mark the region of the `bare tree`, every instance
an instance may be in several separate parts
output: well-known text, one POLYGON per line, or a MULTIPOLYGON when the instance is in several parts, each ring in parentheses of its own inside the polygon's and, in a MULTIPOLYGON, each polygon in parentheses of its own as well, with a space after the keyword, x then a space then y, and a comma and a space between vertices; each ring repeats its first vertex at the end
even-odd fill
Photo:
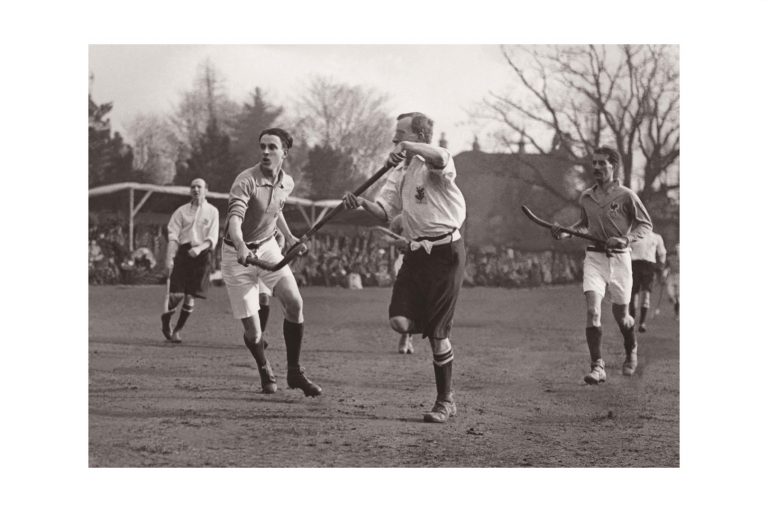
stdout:
POLYGON ((151 114, 138 114, 128 124, 128 134, 134 142, 134 166, 146 181, 156 184, 172 184, 176 171, 175 166, 181 150, 182 144, 169 118, 151 114))
MULTIPOLYGON (((524 144, 541 154, 556 154, 579 167, 585 155, 599 145, 607 143, 615 146, 622 157, 623 183, 628 186, 639 185, 640 196, 648 195, 658 183, 657 177, 677 163, 679 152, 679 81, 677 48, 666 46, 558 46, 502 47, 502 54, 512 71, 513 82, 511 91, 491 92, 475 114, 499 122, 503 128, 497 133, 498 140, 507 147, 524 144)), ((547 186, 539 172, 536 184, 547 186)))
POLYGON ((325 77, 314 77, 304 94, 295 104, 295 111, 299 113, 296 128, 310 146, 315 146, 331 148, 351 157, 354 169, 360 173, 369 174, 381 165, 389 148, 394 124, 386 107, 388 97, 374 89, 340 83, 325 77))

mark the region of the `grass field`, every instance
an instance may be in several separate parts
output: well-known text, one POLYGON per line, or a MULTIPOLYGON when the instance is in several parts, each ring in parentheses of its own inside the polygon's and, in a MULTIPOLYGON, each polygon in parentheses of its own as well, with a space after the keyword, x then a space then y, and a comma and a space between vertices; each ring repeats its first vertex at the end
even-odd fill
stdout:
POLYGON ((419 338, 413 356, 396 353, 397 335, 388 328, 386 315, 390 289, 353 290, 311 287, 303 289, 306 322, 302 361, 310 377, 324 388, 318 399, 305 398, 300 391, 286 389, 282 317, 275 300, 267 332, 270 343, 268 354, 277 375, 279 390, 275 395, 262 395, 255 364, 242 341, 240 323, 231 317, 225 289, 213 287, 208 300, 199 300, 179 346, 163 342, 158 323, 164 288, 159 286, 115 287, 89 287, 89 466, 96 467, 679 467, 679 327, 667 302, 662 303, 662 314, 649 322, 649 332, 639 335, 639 370, 632 378, 621 376, 622 338, 604 304, 604 352, 609 380, 602 386, 586 386, 581 379, 588 369, 583 298, 578 285, 519 290, 472 288, 462 290, 451 339, 455 349, 454 384, 459 415, 446 425, 422 424, 422 414, 431 408, 436 393, 428 343, 419 338))

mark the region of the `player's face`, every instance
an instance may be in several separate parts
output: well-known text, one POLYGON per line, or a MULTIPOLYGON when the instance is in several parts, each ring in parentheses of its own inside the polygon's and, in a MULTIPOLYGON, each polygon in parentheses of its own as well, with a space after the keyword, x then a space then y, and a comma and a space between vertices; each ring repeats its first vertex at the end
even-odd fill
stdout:
POLYGON ((261 163, 262 169, 272 171, 279 171, 286 156, 286 152, 283 148, 282 141, 277 135, 265 134, 260 138, 260 148, 262 152, 262 158, 261 163))
POLYGON ((200 179, 196 179, 191 182, 190 188, 190 194, 193 200, 201 200, 205 198, 207 188, 204 180, 200 179))
POLYGON ((421 142, 421 140, 417 134, 413 132, 411 127, 412 117, 406 117, 397 121, 396 131, 392 141, 395 144, 405 141, 414 142, 421 142))
POLYGON ((596 154, 598 155, 593 155, 592 159, 593 175, 596 181, 600 184, 604 184, 613 179, 614 167, 608 160, 606 155, 596 154))

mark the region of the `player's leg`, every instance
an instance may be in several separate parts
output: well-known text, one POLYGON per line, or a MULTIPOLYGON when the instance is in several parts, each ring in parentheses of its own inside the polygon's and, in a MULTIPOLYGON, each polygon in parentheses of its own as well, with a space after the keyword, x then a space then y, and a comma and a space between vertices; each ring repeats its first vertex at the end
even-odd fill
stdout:
POLYGON ((605 381, 606 377, 601 350, 602 336, 601 313, 601 302, 605 291, 610 270, 607 256, 601 253, 587 252, 584 260, 583 283, 583 291, 585 296, 587 313, 585 334, 590 357, 590 372, 584 377, 584 381, 589 384, 597 384, 605 381))
POLYGON ((433 367, 437 392, 436 402, 432 410, 424 415, 424 421, 442 423, 456 414, 456 406, 453 395, 452 371, 454 358, 454 352, 450 339, 450 335, 455 309, 464 275, 465 254, 463 242, 460 240, 449 245, 445 245, 434 248, 429 260, 428 280, 423 284, 427 300, 424 314, 425 324, 423 332, 428 335, 433 356, 433 367))
POLYGON ((181 343, 181 337, 180 333, 189 317, 194 310, 195 303, 194 296, 186 294, 183 297, 183 302, 180 314, 176 324, 174 327, 172 335, 172 341, 176 343, 181 343))
POLYGON ((430 337, 430 343, 433 354, 433 366, 435 377, 437 392, 437 399, 431 411, 426 413, 423 418, 424 422, 437 423, 444 423, 452 416, 456 415, 457 410, 453 395, 452 380, 452 370, 454 355, 449 338, 438 338, 430 337))
POLYGON ((400 339, 398 343, 398 353, 403 354, 410 354, 414 353, 414 349, 412 343, 412 335, 408 332, 400 334, 400 339))
POLYGON ((268 348, 268 342, 266 338, 266 328, 269 316, 272 291, 264 284, 262 280, 259 280, 259 321, 261 329, 261 334, 265 349, 268 348))
POLYGON ((625 359, 622 369, 623 374, 628 376, 634 374, 637 366, 637 340, 634 328, 635 323, 634 318, 629 315, 628 303, 631 295, 632 278, 631 273, 630 259, 628 253, 614 255, 611 259, 611 277, 608 287, 609 298, 612 303, 612 312, 624 339, 625 359))
POLYGON ((165 306, 165 310, 161 315, 161 330, 166 340, 172 341, 172 331, 170 323, 177 308, 184 298, 183 287, 183 282, 181 279, 179 266, 174 263, 173 269, 169 277, 167 299, 165 306))
POLYGON ((244 330, 244 342, 257 364, 263 393, 268 394, 276 393, 277 388, 275 376, 265 354, 265 347, 263 342, 259 324, 254 316, 249 316, 241 320, 244 330))
POLYGON ((319 396, 322 392, 321 387, 309 380, 300 364, 300 357, 303 339, 304 324, 303 309, 303 302, 298 285, 290 269, 286 266, 278 271, 267 274, 263 279, 264 283, 272 288, 274 294, 282 303, 284 314, 283 332, 286 346, 287 362, 287 379, 288 387, 301 389, 306 396, 319 396), (275 279, 280 279, 272 286, 275 279))
POLYGON ((650 307, 651 297, 651 290, 649 285, 648 289, 645 289, 640 292, 640 300, 641 308, 638 328, 639 332, 646 332, 647 328, 646 321, 648 312, 650 307))
POLYGON ((637 297, 640 291, 640 279, 641 279, 639 266, 639 262, 635 260, 631 262, 632 268, 632 285, 631 296, 629 304, 629 315, 636 319, 636 305, 637 297))
POLYGON ((259 307, 258 269, 254 267, 246 267, 238 264, 236 250, 225 244, 222 249, 221 270, 229 299, 233 317, 241 321, 244 328, 244 334, 243 339, 245 344, 258 366, 263 393, 274 393, 276 389, 276 381, 270 365, 264 353, 264 348, 260 340, 261 335, 260 326, 256 319, 258 315, 259 307))

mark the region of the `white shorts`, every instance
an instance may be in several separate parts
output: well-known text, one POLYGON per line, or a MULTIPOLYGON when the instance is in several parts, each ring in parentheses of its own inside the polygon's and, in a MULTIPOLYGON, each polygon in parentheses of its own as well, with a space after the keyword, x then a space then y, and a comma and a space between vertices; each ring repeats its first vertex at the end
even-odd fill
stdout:
POLYGON ((269 296, 273 296, 273 293, 271 289, 265 285, 261 278, 258 281, 259 292, 260 296, 262 294, 269 296))
POLYGON ((679 284, 679 273, 671 273, 667 276, 666 283, 666 290, 669 297, 674 300, 679 300, 679 293, 680 289, 679 284))
POLYGON ((629 252, 614 254, 609 257, 604 253, 587 251, 584 262, 583 271, 583 292, 591 291, 596 293, 602 297, 606 296, 613 304, 624 305, 629 304, 631 297, 632 280, 631 259, 629 252))
MULTIPOLYGON (((272 290, 282 278, 295 280, 288 264, 275 272, 271 272, 252 265, 246 267, 237 262, 237 251, 227 244, 223 244, 221 264, 222 275, 229 297, 233 315, 237 320, 257 315, 259 310, 259 293, 267 289, 272 290)), ((282 260, 283 256, 279 246, 274 237, 257 249, 255 256, 270 263, 276 263, 282 260)))

